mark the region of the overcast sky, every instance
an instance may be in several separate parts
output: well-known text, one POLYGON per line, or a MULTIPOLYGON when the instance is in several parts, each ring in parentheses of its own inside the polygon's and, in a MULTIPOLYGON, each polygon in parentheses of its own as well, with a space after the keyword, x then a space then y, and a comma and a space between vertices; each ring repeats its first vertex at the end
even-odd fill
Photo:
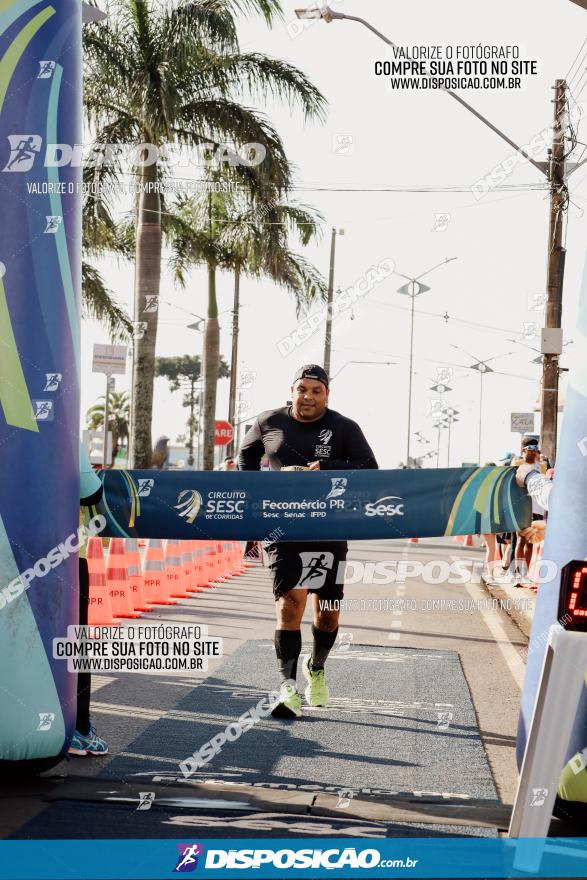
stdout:
MULTIPOLYGON (((543 322, 543 312, 531 310, 531 297, 545 291, 549 198, 540 172, 522 159, 505 182, 513 189, 493 191, 477 201, 470 188, 512 154, 510 147, 450 97, 440 91, 395 91, 373 73, 374 60, 389 57, 385 45, 358 23, 317 21, 302 29, 293 18, 295 2, 284 0, 286 21, 269 30, 254 18, 241 22, 242 48, 283 58, 301 68, 329 99, 327 123, 304 123, 300 114, 278 105, 264 108, 280 133, 297 171, 296 199, 317 208, 325 217, 323 240, 304 253, 327 275, 331 226, 344 228, 346 235, 338 240, 335 287, 345 289, 383 260, 393 260, 398 271, 413 278, 448 257, 458 258, 424 279, 431 289, 416 300, 412 429, 433 442, 428 448, 413 441, 413 454, 437 447, 429 401, 436 396, 429 388, 439 366, 453 365, 452 392, 445 398, 461 414, 452 431, 451 466, 476 461, 479 426, 479 374, 467 369, 472 359, 451 346, 458 345, 482 359, 499 355, 484 383, 482 464, 518 447, 520 437, 510 433, 510 412, 534 410, 539 394, 540 365, 530 363, 536 355, 507 339, 523 339, 524 323, 543 322), (445 229, 435 229, 436 214, 451 215, 445 229)), ((409 3, 342 0, 334 8, 364 17, 399 45, 519 44, 522 57, 538 61, 539 75, 523 79, 523 90, 458 92, 464 98, 521 146, 552 124, 554 79, 566 76, 587 34, 587 12, 566 0, 471 3, 464 0, 413 0, 409 3)), ((332 374, 342 371, 332 384, 331 407, 359 421, 383 467, 395 467, 406 455, 410 299, 396 292, 405 280, 390 274, 334 323, 332 374), (355 364, 351 361, 393 361, 395 366, 355 364)), ((285 404, 295 368, 306 362, 322 362, 324 338, 322 327, 308 342, 282 357, 276 343, 293 332, 298 324, 292 299, 271 284, 243 281, 239 369, 258 373, 255 383, 242 397, 250 402, 250 415, 285 404)), ((201 354, 202 335, 186 328, 206 307, 206 275, 194 270, 185 291, 176 288, 166 267, 162 279, 158 355, 201 354)), ((563 313, 565 340, 572 340, 587 237, 587 164, 572 176, 563 313)), ((173 440, 185 430, 186 410, 181 407, 181 393, 170 394, 166 380, 156 380, 153 436, 166 432, 173 440)), ((103 392, 104 378, 91 373, 92 342, 108 342, 106 332, 92 321, 83 326, 82 414, 103 392)), ((132 313, 133 267, 101 263, 105 279, 121 303, 132 313)), ((222 354, 229 361, 232 277, 222 274, 218 282, 222 354)), ((227 416, 228 380, 219 382, 218 418, 227 416)), ((579 70, 571 93, 576 97, 587 78, 579 70)), ((446 432, 442 433, 441 466, 447 466, 446 432)), ((579 140, 587 140, 587 121, 579 127, 579 140)), ((117 389, 128 387, 128 379, 117 377, 117 389)), ((525 343, 540 349, 539 338, 525 343)), ((579 99, 587 105, 587 87, 579 99)))

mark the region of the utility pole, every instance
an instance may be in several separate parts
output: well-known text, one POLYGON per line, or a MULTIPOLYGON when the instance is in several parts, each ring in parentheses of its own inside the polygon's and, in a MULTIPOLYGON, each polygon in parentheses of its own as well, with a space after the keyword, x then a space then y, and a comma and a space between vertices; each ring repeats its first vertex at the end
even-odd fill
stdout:
MULTIPOLYGON (((565 142, 564 119, 567 101, 567 84, 565 80, 555 80, 553 147, 550 153, 550 216, 548 248, 546 328, 560 328, 562 315, 562 298, 565 258, 566 253, 563 243, 563 225, 567 204, 567 189, 565 181, 565 142)), ((559 354, 543 354, 543 367, 541 415, 541 450, 554 465, 556 456, 559 378, 559 354)))
POLYGON ((194 434, 195 412, 195 388, 196 380, 192 378, 190 381, 189 400, 190 409, 189 426, 188 457, 187 463, 190 468, 193 468, 194 464, 194 434))
POLYGON ((323 368, 328 376, 330 373, 331 359, 332 325, 332 313, 334 290, 334 282, 335 262, 336 240, 337 235, 344 235, 344 229, 332 228, 330 255, 329 282, 328 285, 327 304, 326 325, 323 368))
MULTIPOLYGON (((240 294, 240 266, 237 266, 234 275, 234 290, 233 311, 232 334, 232 342, 229 398, 228 421, 235 429, 236 395, 237 391, 238 367, 238 348, 239 326, 240 294)), ((231 457, 234 453, 236 430, 233 434, 233 438, 228 446, 227 455, 231 457)))

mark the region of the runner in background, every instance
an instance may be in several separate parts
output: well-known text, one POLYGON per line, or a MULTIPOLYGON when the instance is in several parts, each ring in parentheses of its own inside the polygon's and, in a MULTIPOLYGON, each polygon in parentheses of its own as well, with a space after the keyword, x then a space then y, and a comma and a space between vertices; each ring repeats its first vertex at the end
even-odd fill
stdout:
MULTIPOLYGON (((270 562, 277 621, 274 643, 282 682, 280 697, 273 709, 274 717, 293 718, 301 716, 301 698, 296 685, 297 667, 302 645, 301 624, 309 592, 313 603, 312 652, 303 659, 303 674, 307 682, 306 699, 312 707, 327 706, 329 696, 325 675, 325 662, 336 640, 339 618, 338 604, 343 595, 344 567, 347 551, 346 541, 292 542, 270 542, 266 547, 270 562)), ((297 370, 291 390, 292 405, 262 413, 246 434, 239 453, 239 470, 259 470, 264 456, 268 457, 272 469, 331 470, 377 468, 375 457, 360 428, 355 422, 328 408, 329 378, 321 366, 310 364, 297 370)))

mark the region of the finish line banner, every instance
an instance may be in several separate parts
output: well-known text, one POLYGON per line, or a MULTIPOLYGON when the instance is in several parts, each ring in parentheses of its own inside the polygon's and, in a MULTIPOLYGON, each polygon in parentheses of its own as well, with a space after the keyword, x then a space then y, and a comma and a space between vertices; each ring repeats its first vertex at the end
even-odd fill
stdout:
POLYGON ((99 473, 105 489, 102 502, 93 510, 108 520, 102 536, 147 538, 305 541, 426 537, 482 534, 517 531, 531 524, 531 499, 515 482, 515 469, 510 467, 447 469, 284 472, 129 471, 108 469, 99 473))
POLYGON ((587 874, 587 840, 580 838, 489 839, 375 838, 358 840, 351 838, 256 839, 212 839, 196 842, 192 840, 21 840, 0 842, 0 879, 5 880, 39 880, 41 867, 44 880, 147 880, 184 876, 214 878, 238 878, 253 868, 255 878, 337 878, 354 877, 456 878, 565 877, 584 878, 587 874))

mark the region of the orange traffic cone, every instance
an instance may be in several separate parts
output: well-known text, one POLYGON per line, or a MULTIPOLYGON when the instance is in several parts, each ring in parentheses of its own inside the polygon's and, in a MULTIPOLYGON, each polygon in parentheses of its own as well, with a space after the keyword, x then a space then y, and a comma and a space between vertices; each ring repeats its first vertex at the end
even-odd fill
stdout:
POLYGON ((244 573, 246 569, 244 562, 243 551, 240 541, 231 542, 230 558, 231 560, 231 569, 234 575, 238 576, 244 573))
POLYGON ((163 545, 162 539, 149 539, 144 566, 144 580, 145 594, 147 602, 157 605, 174 605, 178 602, 169 596, 167 584, 163 545))
POLYGON ((181 554, 183 570, 184 584, 185 588, 190 594, 201 591, 197 584, 197 573, 194 540, 181 541, 181 554))
POLYGON ((127 566, 128 578, 133 606, 135 611, 151 611, 154 609, 147 602, 145 597, 144 582, 139 547, 137 539, 128 538, 124 539, 127 559, 127 566))
POLYGON ((214 542, 207 541, 203 542, 204 566, 204 575, 206 582, 202 585, 206 587, 211 587, 215 585, 215 578, 217 570, 217 564, 215 546, 214 542))
POLYGON ((411 538, 407 540, 409 541, 407 542, 412 543, 419 543, 419 539, 417 538, 411 538))
POLYGON ((123 538, 111 538, 106 568, 106 576, 114 617, 137 618, 141 616, 140 612, 134 610, 131 598, 131 592, 128 580, 127 563, 123 538))
POLYGON ((226 551, 226 546, 225 542, 215 542, 216 554, 216 571, 214 579, 216 583, 222 583, 227 581, 231 576, 230 568, 228 562, 226 551))
POLYGON ((193 540, 194 549, 194 570, 195 584, 199 591, 210 586, 209 575, 209 570, 207 560, 207 555, 206 542, 199 540, 193 540))
POLYGON ((87 558, 89 577, 88 625, 96 625, 109 626, 118 622, 113 618, 111 601, 106 581, 106 569, 101 538, 97 537, 89 537, 87 544, 87 558))
POLYGON ((176 539, 171 539, 166 541, 165 555, 168 589, 170 596, 178 598, 186 598, 190 595, 185 588, 184 581, 181 541, 176 539))

